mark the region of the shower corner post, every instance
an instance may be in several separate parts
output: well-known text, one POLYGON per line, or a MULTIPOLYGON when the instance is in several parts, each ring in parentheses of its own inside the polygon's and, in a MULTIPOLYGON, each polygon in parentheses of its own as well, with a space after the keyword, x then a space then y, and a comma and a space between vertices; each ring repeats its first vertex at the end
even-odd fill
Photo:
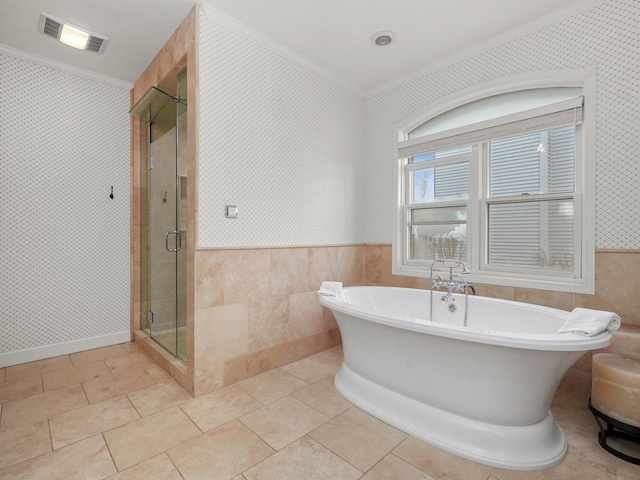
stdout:
POLYGON ((187 336, 186 343, 188 363, 190 367, 188 371, 190 388, 192 394, 196 392, 195 377, 196 358, 195 353, 195 330, 196 290, 195 254, 198 243, 198 197, 199 125, 199 68, 198 61, 199 55, 198 48, 199 44, 198 37, 199 6, 196 4, 192 21, 192 27, 193 33, 186 57, 187 78, 186 79, 188 96, 187 97, 187 207, 187 292, 186 300, 187 312, 187 336))
MULTIPOLYGON (((130 341, 134 341, 134 332, 140 329, 139 308, 140 295, 139 282, 140 253, 139 245, 140 241, 139 234, 140 225, 139 216, 139 171, 137 167, 139 163, 140 146, 138 137, 139 133, 139 121, 130 115, 130 217, 130 341)), ((133 88, 130 92, 130 109, 135 104, 133 88)))
MULTIPOLYGON (((150 249, 147 239, 149 235, 148 213, 150 207, 148 197, 147 159, 148 123, 136 117, 131 117, 131 204, 130 227, 131 243, 131 292, 130 321, 132 339, 170 375, 190 393, 194 391, 193 376, 193 266, 195 237, 190 229, 195 215, 195 177, 187 179, 186 214, 188 221, 186 236, 182 242, 186 255, 186 299, 187 359, 183 362, 158 345, 141 329, 147 317, 145 306, 149 303, 148 272, 145 276, 150 249)), ((135 106, 152 87, 166 87, 172 83, 178 73, 187 67, 186 97, 190 108, 197 103, 197 91, 191 77, 197 74, 196 42, 198 23, 198 6, 196 5, 181 23, 131 89, 131 107, 135 106)), ((187 110, 186 161, 187 178, 194 168, 197 137, 193 133, 197 131, 197 117, 187 110)), ((174 89, 168 93, 172 96, 178 97, 174 81, 174 89)))

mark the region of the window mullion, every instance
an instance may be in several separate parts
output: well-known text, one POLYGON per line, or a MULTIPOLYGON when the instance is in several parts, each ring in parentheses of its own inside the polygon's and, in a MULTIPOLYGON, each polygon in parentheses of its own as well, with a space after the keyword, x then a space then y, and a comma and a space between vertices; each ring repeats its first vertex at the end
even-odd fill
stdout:
POLYGON ((403 189, 404 197, 403 201, 405 206, 410 205, 413 194, 413 188, 411 180, 411 175, 412 171, 410 168, 411 164, 407 163, 403 167, 403 189))
POLYGON ((481 163, 480 191, 479 212, 477 217, 479 221, 479 227, 477 235, 478 251, 478 269, 482 270, 486 269, 487 265, 488 238, 489 234, 488 229, 488 208, 487 199, 489 195, 490 164, 489 159, 490 146, 488 142, 481 144, 479 155, 481 163))
POLYGON ((470 162, 470 169, 469 178, 470 182, 469 189, 469 198, 467 208, 469 213, 467 217, 467 252, 468 268, 472 271, 477 271, 479 268, 479 263, 481 243, 479 240, 481 229, 480 215, 481 209, 480 202, 482 195, 482 168, 482 144, 474 144, 472 147, 472 158, 470 162))
POLYGON ((574 246, 574 258, 578 260, 574 262, 574 278, 582 278, 583 274, 582 270, 584 263, 582 243, 584 237, 582 209, 582 194, 574 194, 574 230, 573 234, 574 246))

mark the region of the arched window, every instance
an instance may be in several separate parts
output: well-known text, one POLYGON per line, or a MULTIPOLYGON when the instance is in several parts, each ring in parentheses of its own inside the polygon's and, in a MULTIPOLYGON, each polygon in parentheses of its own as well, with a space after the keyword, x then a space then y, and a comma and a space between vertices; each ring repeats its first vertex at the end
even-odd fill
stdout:
POLYGON ((399 189, 394 247, 394 274, 428 276, 431 263, 435 258, 463 260, 472 272, 468 280, 486 283, 591 293, 594 289, 593 157, 589 153, 593 148, 592 121, 592 85, 584 77, 567 85, 535 85, 504 87, 501 92, 483 96, 479 92, 472 101, 429 107, 425 114, 400 128, 397 148, 399 189))

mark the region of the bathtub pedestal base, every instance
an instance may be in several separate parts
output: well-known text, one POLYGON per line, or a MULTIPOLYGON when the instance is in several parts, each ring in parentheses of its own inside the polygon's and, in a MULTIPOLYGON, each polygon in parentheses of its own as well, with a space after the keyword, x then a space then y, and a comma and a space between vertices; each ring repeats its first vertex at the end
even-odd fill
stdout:
POLYGON ((564 434, 553 418, 551 412, 541 421, 533 425, 521 426, 508 426, 491 424, 462 417, 422 403, 381 386, 366 379, 352 370, 344 362, 335 377, 336 388, 348 400, 372 415, 414 436, 442 449, 477 462, 501 468, 519 470, 537 470, 551 467, 561 462, 566 454, 567 446, 564 434))

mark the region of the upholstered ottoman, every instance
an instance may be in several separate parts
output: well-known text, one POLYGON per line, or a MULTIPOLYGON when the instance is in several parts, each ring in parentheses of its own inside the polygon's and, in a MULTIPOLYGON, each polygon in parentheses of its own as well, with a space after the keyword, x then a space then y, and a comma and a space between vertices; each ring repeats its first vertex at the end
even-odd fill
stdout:
POLYGON ((589 407, 600 427, 598 438, 599 444, 606 450, 618 457, 630 462, 640 465, 640 459, 613 447, 609 439, 615 437, 640 444, 640 359, 607 353, 601 353, 593 355, 592 380, 592 389, 589 407), (600 420, 606 423, 605 429, 600 420))

